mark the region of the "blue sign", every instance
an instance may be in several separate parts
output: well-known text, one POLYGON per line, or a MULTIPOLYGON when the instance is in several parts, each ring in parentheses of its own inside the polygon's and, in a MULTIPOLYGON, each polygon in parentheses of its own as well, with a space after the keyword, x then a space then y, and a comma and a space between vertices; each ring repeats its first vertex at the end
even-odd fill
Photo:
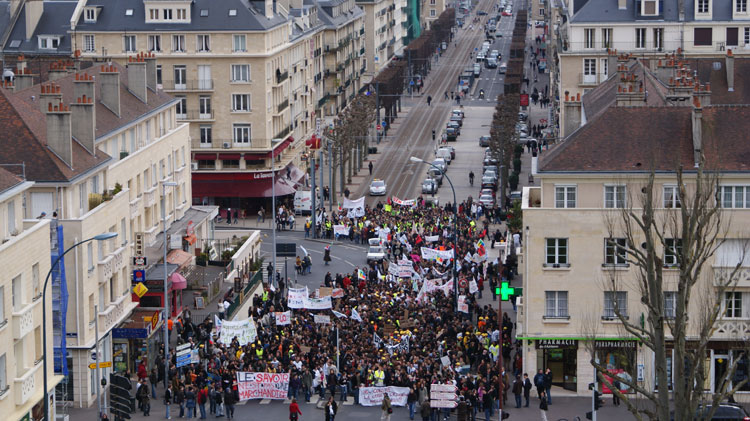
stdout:
POLYGON ((149 330, 148 328, 116 328, 112 329, 112 338, 131 339, 144 339, 148 338, 149 330))
POLYGON ((142 269, 134 269, 132 275, 133 279, 133 283, 144 282, 146 282, 146 271, 142 269))
POLYGON ((387 122, 385 120, 382 122, 382 126, 385 127, 387 126, 387 122))
POLYGON ((410 85, 412 85, 412 86, 416 83, 413 81, 414 80, 410 81, 410 85))

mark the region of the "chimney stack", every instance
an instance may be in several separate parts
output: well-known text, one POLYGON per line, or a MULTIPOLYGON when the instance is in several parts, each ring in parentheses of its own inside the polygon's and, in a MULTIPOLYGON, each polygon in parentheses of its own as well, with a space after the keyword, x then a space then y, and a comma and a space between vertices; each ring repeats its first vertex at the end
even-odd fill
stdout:
POLYGON ((88 151, 95 156, 95 128, 96 124, 94 99, 83 95, 76 98, 76 102, 69 104, 72 111, 72 136, 88 151))
POLYGON ((18 55, 17 70, 14 77, 14 91, 19 91, 27 88, 33 86, 33 76, 30 69, 27 65, 24 54, 18 55))
POLYGON ((727 81, 728 91, 733 93, 734 89, 734 58, 733 53, 731 49, 727 49, 725 62, 727 81))
POLYGON ((56 84, 52 83, 42 84, 40 87, 41 91, 40 96, 39 107, 40 105, 40 111, 44 113, 48 111, 50 103, 54 105, 62 102, 62 96, 60 86, 56 84))
POLYGON ((113 65, 102 65, 102 67, 99 75, 100 79, 100 89, 101 97, 100 102, 119 117, 120 115, 120 77, 118 69, 113 65))
POLYGON ((561 136, 564 138, 572 133, 580 127, 582 120, 582 108, 580 96, 580 92, 575 96, 569 96, 569 94, 566 90, 563 106, 564 118, 561 136))
POLYGON ((144 54, 144 60, 146 64, 146 83, 148 88, 153 92, 157 92, 157 74, 156 70, 157 68, 155 54, 152 52, 144 54))
POLYGON ((266 18, 270 19, 273 18, 274 14, 274 0, 264 0, 264 9, 266 18))
POLYGON ((692 129, 695 167, 696 166, 697 168, 701 160, 702 148, 702 107, 699 98, 693 98, 692 123, 692 129))
POLYGON ((68 75, 67 67, 65 63, 61 60, 50 64, 50 68, 48 72, 48 81, 53 81, 68 75))
POLYGON ((25 0, 25 16, 26 40, 30 40, 34 34, 37 26, 42 16, 43 12, 44 5, 42 0, 25 0))
POLYGON ((143 57, 143 53, 139 53, 137 57, 129 57, 127 66, 128 76, 128 91, 130 92, 142 101, 142 102, 147 103, 147 78, 146 63, 143 57))
POLYGON ((694 86, 694 90, 692 95, 694 99, 696 97, 702 106, 707 106, 711 105, 711 96, 710 83, 703 85, 699 84, 701 83, 696 82, 694 86))
POLYGON ((95 100, 95 88, 94 77, 90 75, 86 72, 82 73, 76 73, 74 77, 74 89, 73 94, 74 98, 79 98, 85 96, 90 99, 95 100))
POLYGON ((70 167, 73 168, 72 157, 72 143, 71 120, 71 113, 69 107, 60 102, 58 105, 48 104, 48 108, 46 114, 47 136, 47 146, 70 167))

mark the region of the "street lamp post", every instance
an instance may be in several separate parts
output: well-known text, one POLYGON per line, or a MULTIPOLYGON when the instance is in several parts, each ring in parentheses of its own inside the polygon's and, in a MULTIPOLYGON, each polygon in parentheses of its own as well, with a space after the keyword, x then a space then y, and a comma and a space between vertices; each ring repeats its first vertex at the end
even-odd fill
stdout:
POLYGON ((167 182, 162 183, 162 196, 163 200, 162 211, 164 245, 163 249, 164 269, 163 279, 164 307, 163 327, 164 341, 164 368, 165 379, 168 381, 169 363, 169 331, 168 322, 170 318, 169 313, 168 286, 168 278, 167 255, 168 246, 167 241, 166 210, 166 191, 167 187, 177 187, 179 183, 167 181, 167 182))
MULTIPOLYGON (((49 405, 47 355, 47 321, 46 314, 47 310, 46 305, 46 289, 54 269, 66 254, 77 247, 81 245, 94 240, 101 241, 111 239, 117 236, 117 232, 107 232, 74 244, 64 251, 61 255, 56 258, 46 276, 43 287, 42 296, 43 319, 42 322, 43 349, 43 369, 44 405, 44 416, 47 421, 49 418, 49 405)), ((101 418, 101 408, 99 411, 101 418)), ((100 362, 97 360, 97 364, 100 362)))
MULTIPOLYGON (((454 225, 453 229, 453 238, 454 260, 452 264, 452 270, 454 286, 454 307, 455 311, 458 311, 458 275, 456 267, 456 262, 458 261, 457 248, 457 227, 454 225)), ((453 198, 452 210, 455 218, 454 224, 456 224, 458 223, 456 196, 455 190, 451 180, 443 170, 435 165, 420 158, 413 156, 409 158, 411 162, 427 164, 434 168, 438 169, 447 180, 452 190, 453 198)))

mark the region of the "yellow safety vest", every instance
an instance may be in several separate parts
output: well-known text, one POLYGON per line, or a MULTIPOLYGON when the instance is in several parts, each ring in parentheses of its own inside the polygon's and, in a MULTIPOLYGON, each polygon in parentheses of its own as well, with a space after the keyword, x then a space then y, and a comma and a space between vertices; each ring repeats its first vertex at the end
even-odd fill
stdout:
POLYGON ((258 358, 262 358, 263 356, 263 350, 262 348, 258 348, 257 350, 256 348, 256 355, 258 358))
POLYGON ((268 291, 264 291, 262 297, 262 301, 264 302, 268 301, 269 298, 268 291))

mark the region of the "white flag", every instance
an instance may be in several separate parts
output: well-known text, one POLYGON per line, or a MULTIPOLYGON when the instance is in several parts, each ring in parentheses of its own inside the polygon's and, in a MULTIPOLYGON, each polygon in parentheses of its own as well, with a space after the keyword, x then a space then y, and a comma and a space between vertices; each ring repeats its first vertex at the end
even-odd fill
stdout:
POLYGON ((476 293, 479 289, 476 281, 472 280, 470 283, 470 293, 472 294, 476 293))
POLYGON ((217 332, 220 332, 221 328, 222 322, 219 318, 218 315, 214 314, 214 324, 217 332))
POLYGON ((308 254, 307 250, 301 245, 299 246, 300 248, 303 252, 306 257, 308 254))
POLYGON ((273 292, 277 291, 276 290, 273 284, 274 283, 270 283, 270 290, 273 292))
POLYGON ((352 309, 351 319, 361 322, 363 321, 360 316, 356 309, 352 309))
POLYGON ((346 316, 345 314, 338 312, 334 310, 332 310, 333 314, 338 318, 345 318, 346 316))

